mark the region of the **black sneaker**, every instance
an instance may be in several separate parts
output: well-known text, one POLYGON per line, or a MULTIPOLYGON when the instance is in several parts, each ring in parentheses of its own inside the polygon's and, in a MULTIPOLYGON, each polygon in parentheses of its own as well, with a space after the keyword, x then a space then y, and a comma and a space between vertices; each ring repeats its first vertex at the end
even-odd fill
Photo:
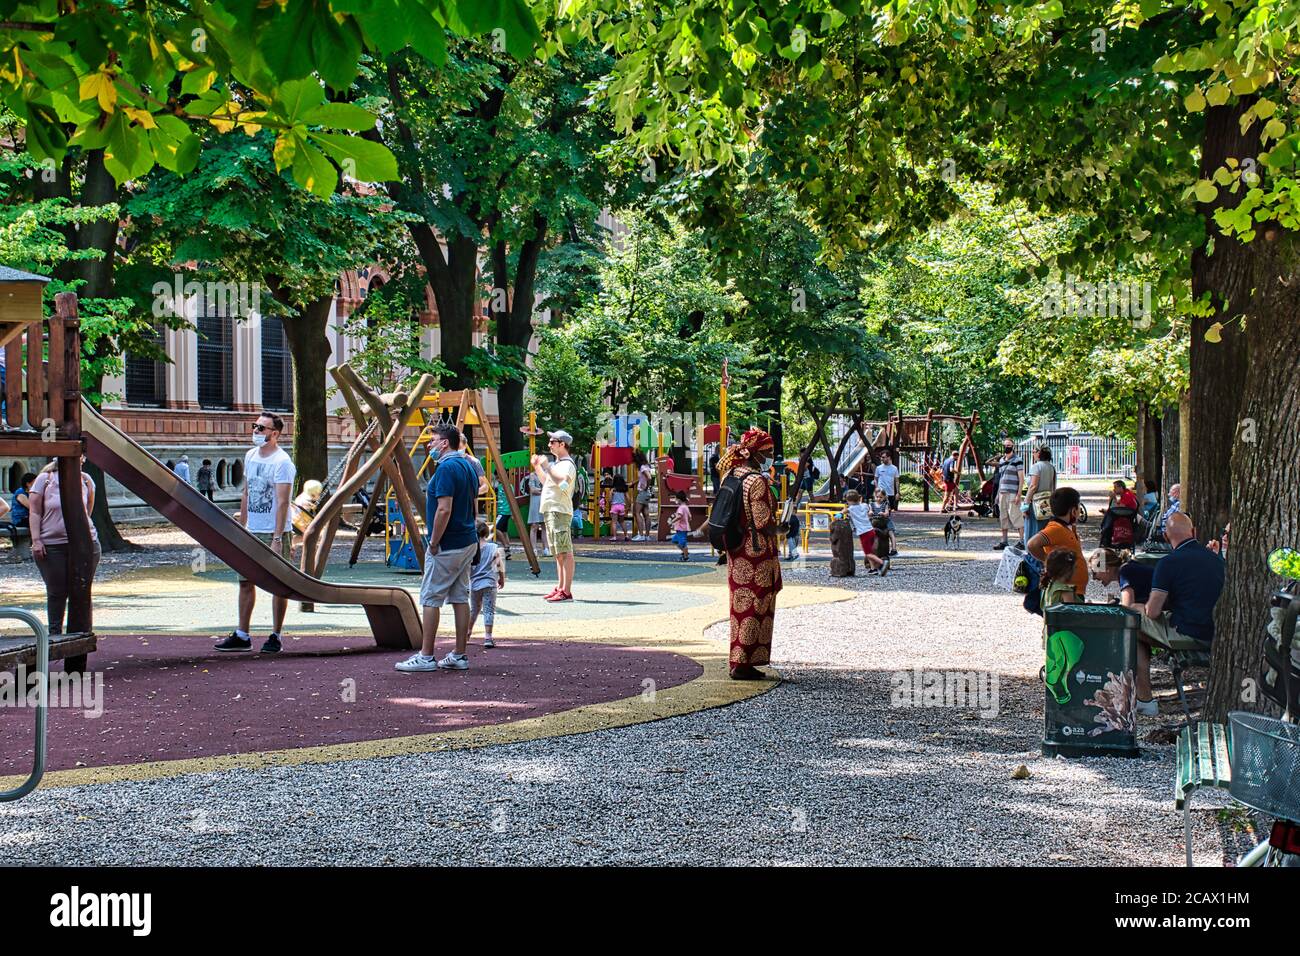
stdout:
POLYGON ((282 649, 281 641, 278 634, 272 633, 261 647, 261 653, 266 654, 270 654, 279 653, 282 649))
POLYGON ((1004 550, 1008 546, 1008 542, 1001 542, 993 545, 993 550, 998 551, 1004 550))
POLYGON ((228 652, 249 651, 252 649, 252 643, 250 638, 241 638, 233 632, 223 640, 215 645, 214 649, 218 651, 228 652))

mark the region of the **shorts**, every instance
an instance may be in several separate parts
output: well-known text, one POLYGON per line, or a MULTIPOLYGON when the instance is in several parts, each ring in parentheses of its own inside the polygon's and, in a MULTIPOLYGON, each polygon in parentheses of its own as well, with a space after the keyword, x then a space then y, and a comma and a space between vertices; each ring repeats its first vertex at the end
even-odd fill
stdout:
POLYGON ((478 547, 477 542, 463 548, 449 550, 441 549, 435 554, 427 554, 418 602, 425 607, 440 607, 444 604, 469 604, 469 584, 473 559, 478 547))
POLYGON ((619 503, 611 506, 610 513, 615 516, 621 517, 626 514, 626 508, 625 504, 619 503))
POLYGON ((1020 530, 1023 524, 1023 514, 1019 508, 1019 496, 1014 492, 999 492, 998 497, 1000 527, 1004 530, 1020 530))
POLYGON ((548 512, 544 514, 546 531, 552 553, 558 555, 573 552, 572 533, 571 524, 574 516, 570 513, 558 512, 548 512))
POLYGON ((860 534, 859 538, 864 557, 875 554, 877 536, 877 532, 873 529, 860 534))
POLYGON ((636 498, 637 504, 644 504, 648 505, 651 501, 651 490, 647 488, 647 489, 639 491, 636 498))
MULTIPOLYGON (((887 498, 891 512, 898 511, 899 499, 897 494, 887 495, 887 498)), ((892 516, 890 524, 892 531, 892 516)))
POLYGON ((498 516, 495 527, 497 531, 504 533, 506 534, 511 517, 509 513, 505 512, 498 516))
MULTIPOLYGON (((282 536, 280 550, 277 552, 287 563, 292 564, 291 551, 291 544, 292 532, 287 532, 282 536)), ((272 535, 269 533, 253 533, 255 537, 270 549, 275 550, 271 545, 272 535)), ((245 583, 247 579, 240 577, 240 582, 245 583)))
POLYGON ((956 482, 951 480, 944 480, 944 489, 946 493, 951 493, 957 490, 956 482))
POLYGON ((678 531, 673 533, 671 539, 674 545, 680 548, 687 548, 688 536, 686 531, 678 531))
POLYGON ((1141 615, 1140 632, 1154 643, 1164 648, 1176 650, 1199 649, 1210 649, 1211 642, 1191 638, 1181 634, 1170 623, 1168 614, 1164 613, 1157 619, 1153 619, 1144 614, 1141 615))

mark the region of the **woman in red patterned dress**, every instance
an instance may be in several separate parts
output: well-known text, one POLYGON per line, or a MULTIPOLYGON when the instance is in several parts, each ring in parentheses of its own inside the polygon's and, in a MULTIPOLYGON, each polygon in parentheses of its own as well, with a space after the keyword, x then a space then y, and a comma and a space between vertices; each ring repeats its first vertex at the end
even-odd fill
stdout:
POLYGON ((778 544, 777 504, 763 470, 764 462, 772 453, 773 441, 767 433, 753 427, 728 449, 718 463, 719 476, 725 478, 730 472, 742 477, 743 505, 740 523, 743 531, 741 545, 727 552, 728 581, 730 596, 730 677, 739 680, 763 679, 766 675, 755 666, 769 664, 776 596, 782 586, 778 544))

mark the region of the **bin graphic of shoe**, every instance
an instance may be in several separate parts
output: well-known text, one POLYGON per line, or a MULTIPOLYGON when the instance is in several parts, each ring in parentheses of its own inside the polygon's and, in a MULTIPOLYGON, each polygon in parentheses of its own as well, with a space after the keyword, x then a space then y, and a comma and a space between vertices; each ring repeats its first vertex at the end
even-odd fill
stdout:
POLYGON ((1078 635, 1068 630, 1059 630, 1048 635, 1046 647, 1046 662, 1045 681, 1047 688, 1058 704, 1069 704, 1071 697, 1068 687, 1069 674, 1082 656, 1085 644, 1078 635))

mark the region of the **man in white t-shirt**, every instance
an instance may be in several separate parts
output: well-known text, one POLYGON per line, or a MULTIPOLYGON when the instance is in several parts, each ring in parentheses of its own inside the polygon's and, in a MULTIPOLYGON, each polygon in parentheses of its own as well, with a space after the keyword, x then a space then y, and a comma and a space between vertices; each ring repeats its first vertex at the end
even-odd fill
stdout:
MULTIPOLYGON (((290 497, 296 470, 291 458, 279 445, 285 422, 277 415, 263 411, 253 426, 253 448, 246 453, 244 465, 244 485, 240 513, 248 531, 291 564, 290 497)), ((247 651, 253 649, 249 631, 256 593, 254 584, 242 578, 239 583, 238 625, 235 631, 215 646, 217 651, 247 651)), ((277 653, 282 649, 281 634, 288 604, 287 597, 272 596, 273 631, 261 648, 262 653, 277 653)))
POLYGON ((897 555, 897 539, 892 514, 898 510, 899 500, 899 483, 900 471, 894 463, 888 451, 881 451, 879 459, 880 463, 875 470, 875 488, 877 492, 883 491, 889 504, 890 514, 888 525, 890 544, 889 553, 891 557, 897 555))
POLYGON ((543 599, 555 603, 573 600, 571 590, 575 565, 571 532, 571 522, 574 511, 572 498, 577 472, 570 450, 574 439, 566 430, 548 432, 549 450, 555 459, 552 463, 545 455, 534 455, 531 462, 534 473, 542 484, 540 507, 549 541, 557 564, 557 587, 543 599))

